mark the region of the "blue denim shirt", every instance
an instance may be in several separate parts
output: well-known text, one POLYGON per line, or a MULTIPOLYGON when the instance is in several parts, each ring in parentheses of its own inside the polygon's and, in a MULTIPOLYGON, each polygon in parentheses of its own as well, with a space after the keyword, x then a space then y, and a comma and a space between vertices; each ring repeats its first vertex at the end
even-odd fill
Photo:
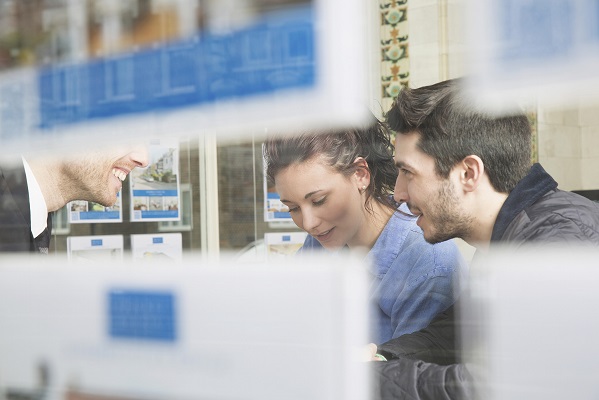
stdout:
MULTIPOLYGON (((413 332, 426 327, 435 316, 453 304, 459 295, 461 277, 466 271, 466 265, 456 245, 452 240, 432 245, 425 241, 421 230, 416 224, 416 218, 396 211, 392 216, 367 256, 369 273, 372 277, 370 292, 373 310, 373 329, 371 333, 372 342, 379 344, 407 333, 413 332)), ((300 252, 320 249, 324 249, 316 239, 308 235, 300 252)))

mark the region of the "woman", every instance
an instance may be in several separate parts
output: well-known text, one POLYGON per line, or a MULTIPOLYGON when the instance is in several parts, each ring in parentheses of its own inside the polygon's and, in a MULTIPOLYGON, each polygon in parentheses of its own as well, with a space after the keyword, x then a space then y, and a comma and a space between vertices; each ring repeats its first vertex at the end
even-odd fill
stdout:
POLYGON ((389 131, 376 119, 372 124, 362 129, 353 129, 331 132, 314 132, 293 136, 272 137, 267 140, 264 146, 267 178, 274 184, 282 202, 287 206, 295 224, 309 234, 301 250, 305 252, 320 249, 335 250, 347 248, 352 252, 367 253, 369 267, 373 280, 371 295, 376 307, 372 342, 380 343, 427 326, 431 319, 454 303, 459 291, 459 281, 462 259, 454 242, 445 242, 433 245, 426 242, 414 216, 407 214, 407 207, 400 207, 393 201, 392 193, 397 175, 389 131))

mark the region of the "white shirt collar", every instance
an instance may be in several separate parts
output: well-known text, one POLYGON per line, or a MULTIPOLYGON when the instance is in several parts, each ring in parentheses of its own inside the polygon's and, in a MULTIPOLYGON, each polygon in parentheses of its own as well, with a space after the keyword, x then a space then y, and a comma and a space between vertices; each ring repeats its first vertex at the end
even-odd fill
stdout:
POLYGON ((30 167, 23 156, 22 158, 25 171, 29 195, 31 226, 31 231, 34 238, 38 236, 46 229, 48 215, 47 206, 40 187, 30 167))

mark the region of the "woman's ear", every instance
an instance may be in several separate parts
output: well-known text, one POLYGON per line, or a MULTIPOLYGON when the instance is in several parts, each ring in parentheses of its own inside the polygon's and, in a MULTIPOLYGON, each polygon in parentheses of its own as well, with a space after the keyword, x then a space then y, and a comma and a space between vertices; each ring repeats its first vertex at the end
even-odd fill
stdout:
POLYGON ((361 191, 363 191, 365 187, 368 187, 370 183, 370 172, 367 161, 362 157, 357 157, 354 161, 354 165, 355 169, 354 176, 356 180, 358 189, 361 191))
POLYGON ((462 185, 466 191, 474 191, 478 187, 482 180, 484 173, 484 164, 481 158, 475 155, 470 155, 465 157, 460 164, 460 181, 462 185))

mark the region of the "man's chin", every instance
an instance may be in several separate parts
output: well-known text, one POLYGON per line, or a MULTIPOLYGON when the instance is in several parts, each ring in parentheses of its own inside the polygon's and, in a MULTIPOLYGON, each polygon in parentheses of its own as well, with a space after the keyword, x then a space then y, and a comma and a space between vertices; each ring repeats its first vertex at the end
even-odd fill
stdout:
POLYGON ((439 240, 435 237, 430 238, 426 236, 424 236, 425 241, 430 244, 436 244, 440 242, 440 240, 439 240))
POLYGON ((100 199, 98 201, 94 201, 97 203, 105 207, 112 207, 116 204, 118 199, 116 195, 115 196, 110 198, 100 199))
POLYGON ((420 224, 421 220, 420 216, 417 221, 418 226, 422 229, 423 235, 425 241, 431 244, 435 244, 440 242, 438 233, 430 230, 429 228, 421 226, 420 224))
POLYGON ((455 236, 445 235, 447 234, 442 235, 437 232, 437 233, 433 232, 432 234, 427 234, 427 232, 423 230, 424 236, 425 241, 429 243, 430 244, 435 244, 446 241, 453 238, 455 236))

